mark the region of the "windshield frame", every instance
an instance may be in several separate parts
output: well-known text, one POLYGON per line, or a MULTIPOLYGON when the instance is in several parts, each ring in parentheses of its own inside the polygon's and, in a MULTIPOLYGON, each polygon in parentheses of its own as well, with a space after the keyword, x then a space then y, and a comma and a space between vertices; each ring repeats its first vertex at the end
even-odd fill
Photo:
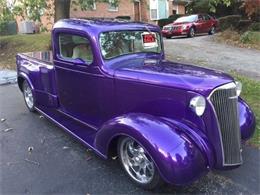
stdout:
POLYGON ((163 39, 161 34, 160 31, 157 31, 152 29, 148 31, 147 29, 127 29, 125 30, 115 30, 103 31, 99 33, 98 37, 98 41, 100 54, 103 60, 108 61, 116 58, 125 56, 129 55, 142 54, 151 54, 162 55, 163 51, 164 53, 163 46, 163 39), (149 51, 145 52, 145 51, 131 53, 127 53, 115 56, 108 58, 105 57, 102 52, 102 46, 100 41, 101 37, 101 34, 105 33, 114 32, 121 32, 123 31, 134 31, 132 32, 138 31, 150 33, 154 33, 158 34, 158 38, 160 38, 156 40, 159 41, 158 46, 160 43, 160 52, 155 52, 149 51))

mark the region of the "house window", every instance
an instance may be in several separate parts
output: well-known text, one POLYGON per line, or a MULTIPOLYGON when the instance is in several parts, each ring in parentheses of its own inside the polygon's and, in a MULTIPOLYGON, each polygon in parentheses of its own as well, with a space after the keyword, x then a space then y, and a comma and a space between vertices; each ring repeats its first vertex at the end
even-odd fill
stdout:
POLYGON ((119 6, 115 5, 115 0, 109 0, 109 5, 108 10, 111 11, 118 11, 118 7, 119 6))
POLYGON ((157 13, 157 9, 150 9, 150 12, 151 20, 157 20, 158 18, 157 13))
POLYGON ((96 10, 96 4, 94 0, 92 5, 90 5, 90 6, 92 10, 96 10))

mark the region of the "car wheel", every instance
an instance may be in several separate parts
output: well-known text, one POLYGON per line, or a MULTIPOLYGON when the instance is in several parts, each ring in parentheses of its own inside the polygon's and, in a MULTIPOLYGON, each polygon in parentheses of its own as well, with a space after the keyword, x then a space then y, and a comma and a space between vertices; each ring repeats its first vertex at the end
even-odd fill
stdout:
POLYGON ((193 38, 195 35, 195 29, 192 27, 189 29, 188 36, 189 37, 193 38))
POLYGON ((124 169, 127 174, 131 179, 131 180, 139 186, 145 189, 153 189, 160 186, 164 183, 163 182, 155 165, 151 157, 146 151, 138 142, 133 139, 129 137, 123 137, 119 139, 118 148, 118 154, 122 165, 124 169))
POLYGON ((209 33, 207 34, 211 35, 215 34, 215 30, 216 30, 214 26, 213 25, 210 29, 209 33))
POLYGON ((25 102, 26 105, 29 110, 29 111, 34 112, 35 110, 35 99, 33 95, 32 89, 26 80, 25 82, 24 80, 23 85, 23 94, 25 102))

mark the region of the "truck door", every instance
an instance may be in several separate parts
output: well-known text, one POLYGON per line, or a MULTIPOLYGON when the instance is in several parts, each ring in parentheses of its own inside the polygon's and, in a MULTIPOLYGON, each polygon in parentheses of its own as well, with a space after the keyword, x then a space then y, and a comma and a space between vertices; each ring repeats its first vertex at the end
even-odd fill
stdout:
POLYGON ((92 47, 88 38, 85 36, 73 33, 57 33, 54 40, 59 42, 55 45, 56 54, 54 61, 58 95, 60 107, 59 110, 75 119, 79 120, 88 124, 97 124, 99 112, 98 95, 99 92, 97 84, 97 78, 96 69, 93 56, 92 47))

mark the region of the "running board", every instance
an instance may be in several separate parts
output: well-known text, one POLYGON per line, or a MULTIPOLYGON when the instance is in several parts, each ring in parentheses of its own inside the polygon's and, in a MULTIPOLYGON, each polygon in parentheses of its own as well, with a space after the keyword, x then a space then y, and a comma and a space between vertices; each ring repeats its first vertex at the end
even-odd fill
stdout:
POLYGON ((93 150, 101 157, 106 159, 107 157, 103 154, 96 150, 94 146, 94 142, 96 134, 96 130, 93 129, 69 117, 65 115, 53 108, 44 108, 37 106, 39 107, 35 107, 36 110, 43 115, 49 120, 66 131, 67 132, 80 141, 85 145, 93 150))

